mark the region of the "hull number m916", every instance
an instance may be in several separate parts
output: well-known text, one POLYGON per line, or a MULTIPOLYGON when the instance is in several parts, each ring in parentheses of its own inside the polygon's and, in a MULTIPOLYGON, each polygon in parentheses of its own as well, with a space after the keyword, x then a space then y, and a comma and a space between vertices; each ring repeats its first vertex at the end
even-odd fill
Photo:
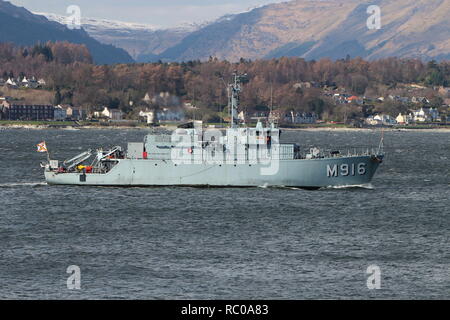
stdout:
POLYGON ((327 175, 328 177, 349 176, 355 176, 356 174, 361 175, 365 175, 367 171, 366 168, 366 163, 360 163, 356 165, 355 163, 351 164, 352 165, 347 164, 343 163, 345 164, 338 165, 336 164, 331 166, 327 164, 327 175))

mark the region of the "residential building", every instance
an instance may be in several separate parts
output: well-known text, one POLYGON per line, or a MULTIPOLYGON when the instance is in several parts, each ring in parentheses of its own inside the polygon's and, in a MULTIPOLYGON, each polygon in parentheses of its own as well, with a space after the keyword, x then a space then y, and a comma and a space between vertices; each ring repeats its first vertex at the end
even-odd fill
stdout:
POLYGON ((413 111, 413 113, 414 119, 413 117, 414 122, 425 122, 429 119, 428 118, 423 108, 420 109, 415 111, 413 111))
POLYGON ((116 121, 123 120, 123 113, 121 110, 117 109, 112 109, 105 107, 104 106, 104 110, 100 112, 96 112, 94 113, 95 117, 100 118, 107 118, 111 120, 116 121))
POLYGON ((296 124, 313 124, 317 122, 318 118, 316 114, 314 113, 297 112, 291 111, 291 112, 285 115, 284 120, 286 122, 296 124))
POLYGON ((19 77, 16 79, 9 77, 6 81, 2 78, 0 78, 0 86, 5 86, 5 85, 11 88, 17 89, 18 88, 28 88, 35 89, 44 86, 46 83, 44 79, 40 79, 38 82, 34 76, 30 77, 24 76, 23 78, 19 77))
POLYGON ((364 99, 357 96, 350 96, 352 97, 348 97, 346 100, 347 103, 355 103, 359 105, 365 104, 364 103, 364 99))
POLYGON ((3 115, 4 119, 13 120, 24 120, 28 121, 43 120, 54 120, 54 110, 55 108, 51 105, 33 105, 11 104, 7 104, 7 107, 4 103, 4 108, 3 115))
POLYGON ((148 125, 149 124, 155 124, 155 113, 152 109, 151 111, 147 110, 145 111, 140 111, 139 116, 145 119, 148 125))
POLYGON ((268 118, 269 122, 279 123, 282 118, 283 114, 281 111, 277 110, 273 110, 268 113, 264 111, 257 111, 252 114, 251 119, 253 120, 257 120, 261 118, 268 118))
POLYGON ((16 81, 12 78, 8 78, 8 80, 6 82, 6 86, 13 88, 18 88, 18 85, 16 81))
POLYGON ((377 125, 386 125, 388 126, 397 124, 397 121, 389 115, 383 114, 378 114, 380 115, 371 116, 367 118, 366 118, 365 122, 370 125, 376 126, 377 125))
MULTIPOLYGON (((38 82, 35 78, 35 77, 30 78, 32 79, 27 79, 27 82, 25 83, 25 87, 33 89, 35 89, 41 86, 40 85, 38 82)), ((25 77, 24 79, 26 79, 25 77)))
POLYGON ((63 107, 59 105, 54 108, 54 120, 59 121, 63 121, 67 119, 67 109, 63 108, 63 107))
POLYGON ((85 110, 80 107, 72 107, 72 113, 70 118, 73 120, 82 120, 86 119, 87 114, 85 110))
POLYGON ((400 114, 395 119, 398 124, 408 124, 412 122, 413 120, 413 116, 411 114, 407 114, 403 115, 402 113, 398 113, 400 114))
POLYGON ((417 104, 421 103, 422 104, 428 104, 431 102, 425 97, 415 97, 415 96, 411 98, 411 102, 417 104))
POLYGON ((423 107, 419 109, 412 112, 414 119, 415 122, 426 122, 430 121, 433 122, 440 121, 440 116, 439 111, 435 108, 423 108, 423 107))
POLYGON ((442 121, 441 120, 440 114, 437 108, 430 108, 428 111, 429 116, 432 122, 442 121))
POLYGON ((85 110, 79 107, 74 107, 70 105, 64 104, 66 105, 59 105, 55 108, 60 108, 64 110, 65 112, 65 119, 72 120, 82 120, 86 119, 86 114, 85 110))

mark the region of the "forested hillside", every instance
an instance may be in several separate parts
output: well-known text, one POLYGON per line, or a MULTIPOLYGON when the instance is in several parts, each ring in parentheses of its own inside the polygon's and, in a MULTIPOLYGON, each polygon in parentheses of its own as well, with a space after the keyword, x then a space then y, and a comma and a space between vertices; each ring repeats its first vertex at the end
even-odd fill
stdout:
MULTIPOLYGON (((250 82, 244 86, 241 104, 245 110, 251 111, 263 109, 270 105, 272 91, 273 103, 278 109, 305 111, 314 111, 327 119, 340 112, 331 100, 323 92, 343 92, 375 98, 390 94, 407 95, 405 84, 420 84, 429 87, 422 93, 430 99, 435 98, 436 92, 432 87, 437 86, 450 86, 450 62, 421 62, 421 60, 389 58, 369 62, 359 58, 354 59, 307 61, 300 58, 286 58, 250 61, 245 60, 235 63, 213 59, 207 62, 193 61, 182 63, 122 64, 110 66, 94 65, 86 47, 65 43, 49 43, 45 45, 26 48, 18 48, 8 44, 0 44, 0 76, 6 78, 22 74, 45 78, 48 90, 58 91, 63 103, 92 108, 107 106, 118 108, 131 114, 139 108, 143 97, 147 93, 151 95, 168 92, 194 104, 200 108, 200 113, 207 117, 211 117, 225 108, 227 103, 226 88, 223 81, 228 81, 234 70, 248 74, 250 82), (301 83, 310 83, 306 87, 301 83), (135 102, 130 107, 130 101, 135 102)), ((377 107, 394 114, 400 110, 400 106, 387 102, 377 107)))

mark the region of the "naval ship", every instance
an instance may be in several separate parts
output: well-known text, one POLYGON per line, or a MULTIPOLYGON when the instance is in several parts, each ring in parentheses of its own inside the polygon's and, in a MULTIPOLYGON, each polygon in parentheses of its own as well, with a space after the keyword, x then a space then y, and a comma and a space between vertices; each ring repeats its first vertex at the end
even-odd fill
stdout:
POLYGON ((180 126, 171 133, 154 132, 147 135, 143 142, 129 142, 126 151, 120 146, 107 149, 89 150, 65 161, 51 160, 43 164, 46 182, 51 185, 112 186, 186 186, 209 187, 296 187, 308 189, 318 189, 324 187, 358 186, 370 183, 378 167, 383 160, 382 140, 378 148, 351 151, 333 150, 322 150, 318 148, 304 148, 296 143, 280 143, 281 131, 273 121, 265 124, 258 120, 256 127, 249 127, 241 123, 238 116, 239 98, 245 76, 234 73, 232 82, 228 86, 230 124, 226 129, 204 128, 202 121, 195 121, 180 126))

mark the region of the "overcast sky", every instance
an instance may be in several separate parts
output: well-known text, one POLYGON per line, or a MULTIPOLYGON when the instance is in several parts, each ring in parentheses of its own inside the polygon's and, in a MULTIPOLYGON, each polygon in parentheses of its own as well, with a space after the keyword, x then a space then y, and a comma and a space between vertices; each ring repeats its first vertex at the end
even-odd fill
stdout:
POLYGON ((8 0, 14 4, 35 12, 46 12, 60 14, 65 14, 68 6, 73 5, 79 5, 82 12, 82 16, 93 18, 100 18, 130 22, 136 22, 167 27, 179 25, 188 22, 199 22, 210 21, 228 13, 235 13, 243 11, 251 7, 277 2, 283 2, 283 0, 8 0))

